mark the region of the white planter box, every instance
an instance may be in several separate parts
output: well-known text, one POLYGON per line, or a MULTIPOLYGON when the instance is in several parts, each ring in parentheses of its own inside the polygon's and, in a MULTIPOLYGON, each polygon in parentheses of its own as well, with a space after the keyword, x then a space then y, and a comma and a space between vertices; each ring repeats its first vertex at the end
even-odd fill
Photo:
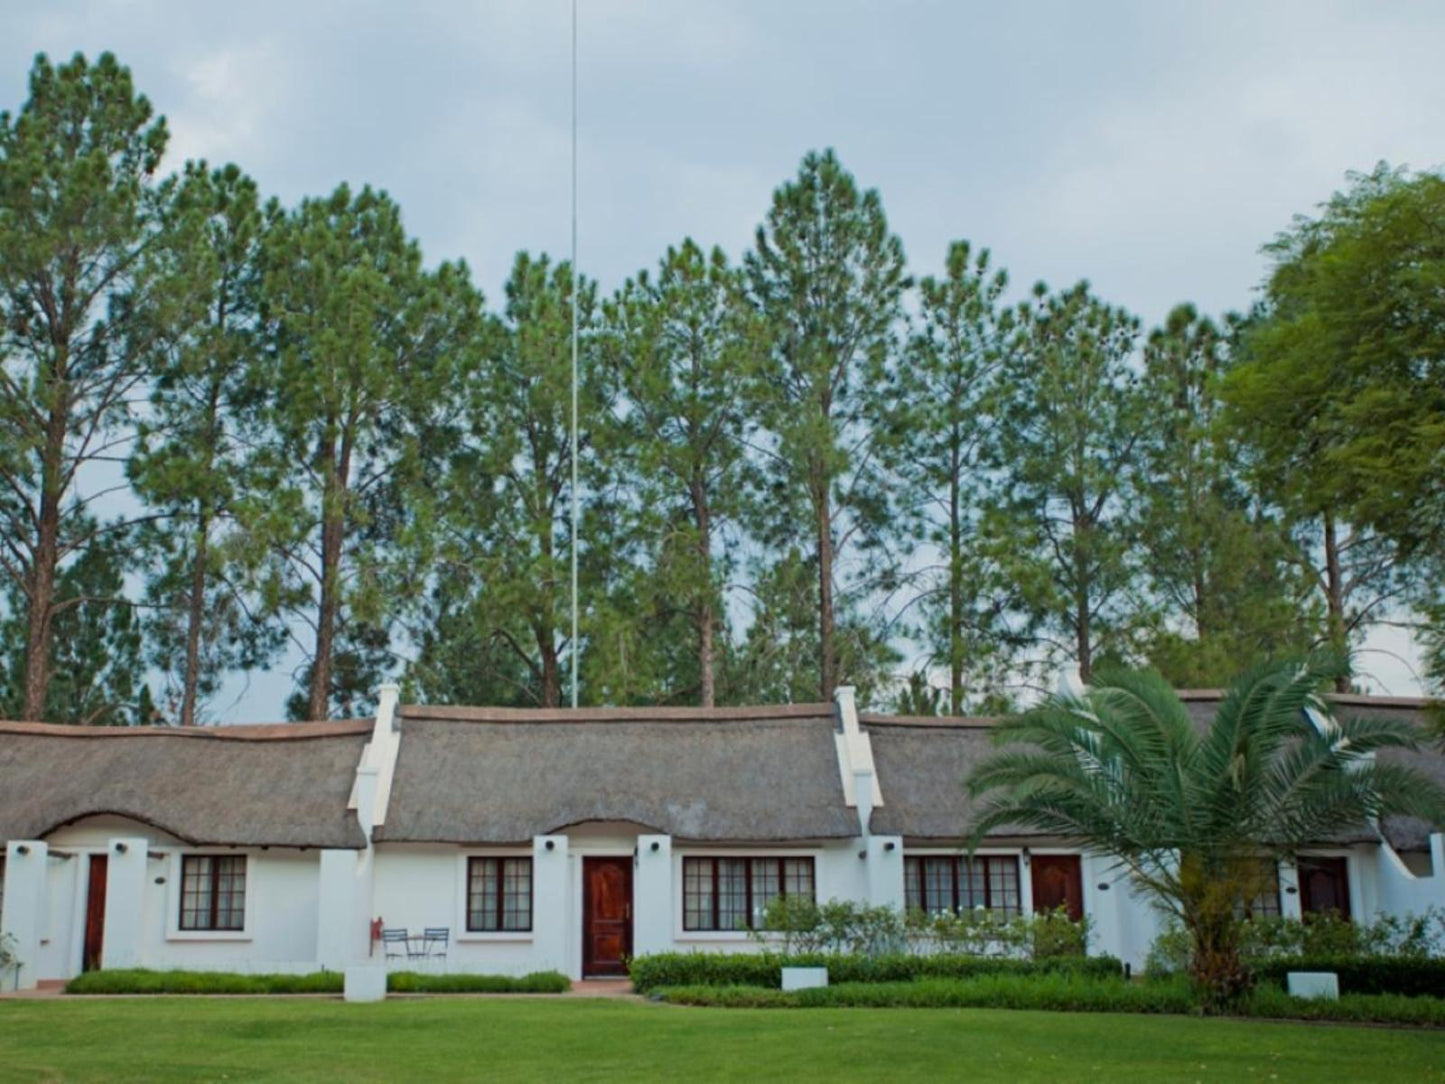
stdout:
POLYGON ((828 972, 826 967, 782 967, 781 972, 781 988, 785 991, 819 987, 826 987, 828 983, 828 972))
POLYGON ((1328 972, 1287 972, 1287 990, 1291 996, 1303 998, 1335 1000, 1339 999, 1339 987, 1337 974, 1328 972))
POLYGON ((368 1002, 385 1000, 387 987, 387 972, 385 967, 370 965, 346 967, 344 981, 344 999, 349 1002, 368 1002))

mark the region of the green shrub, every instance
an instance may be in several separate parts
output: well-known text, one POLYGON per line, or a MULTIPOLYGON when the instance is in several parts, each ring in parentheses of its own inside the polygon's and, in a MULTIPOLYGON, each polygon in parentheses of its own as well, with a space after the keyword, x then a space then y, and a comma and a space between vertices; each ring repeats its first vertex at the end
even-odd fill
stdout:
POLYGON ((442 993, 561 993, 570 990, 571 982, 566 976, 554 971, 535 972, 519 977, 496 975, 460 973, 434 974, 401 971, 389 973, 387 988, 391 992, 442 993))
MULTIPOLYGON (((914 982, 852 983, 789 992, 754 986, 692 986, 664 988, 655 994, 659 999, 676 1004, 730 1008, 798 1008, 833 1007, 906 1008, 979 1008, 1079 1012, 1120 1012, 1150 1014, 1192 1014, 1201 1011, 1191 985, 1181 978, 1145 983, 1057 973, 1027 976, 1001 974, 965 979, 925 979, 914 982)), ((1233 1012, 1244 1017, 1445 1026, 1445 999, 1391 995, 1343 995, 1338 1001, 1293 998, 1272 987, 1263 987, 1240 1002, 1233 1012)))
POLYGON ((1186 983, 1131 984, 1120 977, 1100 978, 1077 974, 1056 973, 1050 974, 994 974, 965 979, 928 978, 910 982, 846 983, 790 992, 749 986, 693 986, 660 990, 660 999, 681 1004, 727 1007, 796 1008, 825 1007, 999 1008, 1086 1012, 1182 1013, 1193 1011, 1194 1000, 1186 983))
POLYGON ((306 974, 250 974, 178 970, 158 971, 143 969, 116 969, 86 972, 68 982, 66 992, 73 994, 255 994, 342 993, 343 977, 340 972, 323 971, 306 974))
POLYGON ((1035 976, 1053 973, 1107 978, 1121 975, 1121 963, 1112 957, 1051 957, 1035 960, 1000 957, 895 954, 875 956, 811 954, 734 954, 693 952, 656 954, 635 957, 629 971, 635 988, 643 992, 661 987, 700 986, 729 986, 780 987, 782 966, 823 966, 829 969, 830 983, 868 983, 907 982, 928 978, 963 978, 987 975, 1035 976))
POLYGON ((1341 994, 1445 997, 1445 959, 1435 958, 1425 959, 1378 956, 1374 957, 1282 957, 1269 959, 1255 965, 1256 976, 1263 985, 1284 989, 1287 983, 1286 976, 1289 971, 1310 971, 1333 972, 1338 976, 1341 994))
MULTIPOLYGON (((341 972, 323 971, 306 974, 252 974, 174 970, 117 969, 87 972, 70 981, 66 989, 71 994, 240 994, 263 995, 311 993, 341 994, 344 990, 344 977, 341 972)), ((388 990, 394 992, 460 993, 559 993, 570 989, 570 980, 556 972, 538 972, 520 977, 458 973, 446 974, 425 974, 413 972, 394 972, 388 975, 388 990)))

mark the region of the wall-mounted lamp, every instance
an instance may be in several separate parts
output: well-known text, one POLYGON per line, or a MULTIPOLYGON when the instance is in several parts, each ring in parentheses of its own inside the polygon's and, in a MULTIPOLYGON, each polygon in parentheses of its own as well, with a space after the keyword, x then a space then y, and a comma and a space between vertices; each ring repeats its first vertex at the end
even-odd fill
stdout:
POLYGON ((114 849, 117 854, 124 854, 128 852, 128 845, 123 842, 116 842, 114 849))
POLYGON ((861 860, 866 860, 867 856, 867 849, 858 851, 858 858, 861 860))
POLYGON ((555 848, 555 841, 551 839, 547 839, 544 844, 545 850, 549 851, 553 851, 555 848))
POLYGON ((660 851, 660 842, 655 840, 650 843, 650 851, 654 853, 660 851))
POLYGON ((1028 847, 1024 847, 1021 852, 1021 857, 1024 865, 1030 865, 1031 856, 1031 852, 1028 847))
POLYGON ((1106 882, 1102 882, 1097 885, 1098 890, 1102 892, 1110 890, 1110 884, 1106 882))
POLYGON ((24 856, 30 854, 30 849, 27 845, 21 844, 16 847, 17 854, 24 856))
POLYGON ((167 882, 164 876, 159 876, 154 879, 154 883, 157 885, 163 885, 167 882))
POLYGON ((893 841, 889 841, 884 844, 884 850, 887 852, 893 852, 896 848, 896 843, 893 841))
POLYGON ((1289 885, 1291 886, 1286 886, 1284 890, 1286 894, 1292 895, 1296 895, 1298 891, 1297 886, 1289 885))

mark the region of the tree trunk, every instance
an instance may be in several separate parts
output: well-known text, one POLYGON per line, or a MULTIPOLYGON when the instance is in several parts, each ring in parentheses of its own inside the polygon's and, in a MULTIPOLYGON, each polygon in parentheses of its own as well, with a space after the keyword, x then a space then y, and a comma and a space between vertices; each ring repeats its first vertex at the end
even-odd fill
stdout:
POLYGON ((961 519, 960 473, 961 465, 958 449, 958 437, 955 433, 951 467, 950 500, 949 638, 950 692, 950 713, 956 716, 962 713, 962 692, 963 656, 962 633, 963 609, 961 537, 962 528, 961 519))
POLYGON ((714 627, 715 617, 712 604, 711 585, 710 511, 706 490, 700 477, 695 473, 690 485, 696 528, 698 533, 697 553, 702 579, 695 614, 698 641, 699 699, 701 707, 713 707, 715 702, 714 645, 714 627))
POLYGON ((541 707, 554 708, 561 705, 561 672, 560 657, 552 638, 550 628, 537 630, 537 637, 541 666, 541 707))
POLYGON ((180 725, 184 727, 195 726, 198 700, 201 630, 205 615, 206 564, 208 551, 209 518, 203 510, 199 515, 195 539, 187 619, 185 668, 183 682, 183 696, 180 715, 180 725))
POLYGON ((48 415, 41 465, 42 489, 37 534, 29 585, 23 719, 34 721, 44 720, 50 673, 51 635, 60 547, 62 484, 68 394, 63 391, 48 415))
POLYGON ((1091 525, 1086 517, 1076 516, 1074 522, 1074 594, 1076 645, 1080 681, 1086 686, 1092 681, 1091 617, 1087 547, 1090 540, 1091 525))
POLYGON ((814 501, 816 520, 819 587, 819 672, 821 699, 826 701, 832 698, 837 682, 837 662, 835 652, 835 617, 832 585, 833 551, 830 498, 826 476, 819 485, 815 480, 814 501))
MULTIPOLYGON (((1327 633, 1331 649, 1343 655, 1347 653, 1348 647, 1344 611, 1344 587, 1336 525, 1333 514, 1326 512, 1323 518, 1327 604, 1327 633)), ((1350 691, 1350 679, 1348 674, 1342 674, 1334 680, 1336 692, 1345 693, 1350 691)))
POLYGON ((328 443, 323 449, 326 477, 322 498, 322 543, 320 595, 314 658, 308 700, 308 717, 314 720, 323 720, 329 717, 336 629, 340 603, 340 577, 346 513, 345 503, 349 473, 350 445, 344 441, 339 465, 333 458, 334 448, 328 443))

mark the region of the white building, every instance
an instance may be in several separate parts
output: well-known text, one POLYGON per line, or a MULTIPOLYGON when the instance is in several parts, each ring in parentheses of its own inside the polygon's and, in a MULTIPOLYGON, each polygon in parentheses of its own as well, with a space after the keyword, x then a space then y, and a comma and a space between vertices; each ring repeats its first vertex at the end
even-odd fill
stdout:
MULTIPOLYGON (((1020 834, 990 838, 970 862, 962 848, 970 816, 961 781, 989 750, 989 721, 857 714, 850 689, 831 703, 754 708, 526 710, 396 706, 396 688, 386 688, 375 720, 198 729, 105 729, 0 722, 0 840, 5 840, 0 923, 22 965, 5 985, 64 979, 96 966, 303 972, 385 958, 380 929, 447 930, 449 970, 507 973, 557 969, 575 977, 621 973, 628 955, 673 950, 742 951, 756 947, 744 930, 777 891, 895 906, 988 907, 1018 914, 1056 905, 1092 917, 1097 950, 1140 965, 1158 925, 1114 863, 1063 840, 1020 834)), ((1445 843, 1420 822, 1402 821, 1333 842, 1279 870, 1279 890, 1267 904, 1286 914, 1333 907, 1359 917, 1445 906, 1445 843)), ((1339 711, 1415 713, 1422 702, 1338 696, 1339 711)), ((1185 693, 1200 720, 1211 716, 1218 693, 1185 693)), ((1411 756, 1444 780, 1445 757, 1411 756)))

